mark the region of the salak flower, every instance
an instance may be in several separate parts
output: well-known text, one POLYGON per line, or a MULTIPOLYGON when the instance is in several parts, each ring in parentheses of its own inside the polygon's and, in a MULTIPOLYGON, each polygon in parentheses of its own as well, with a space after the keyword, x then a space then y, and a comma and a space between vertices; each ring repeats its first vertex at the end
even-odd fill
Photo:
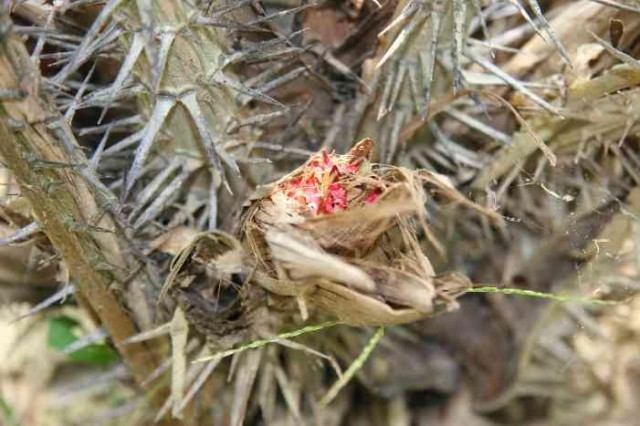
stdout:
POLYGON ((362 177, 371 172, 368 160, 372 144, 370 140, 366 139, 346 155, 329 154, 326 150, 315 153, 297 174, 282 181, 277 185, 272 194, 272 199, 278 199, 298 214, 305 216, 323 215, 346 210, 361 201, 365 204, 370 204, 377 201, 384 187, 373 180, 364 189, 362 185, 354 186, 357 177, 362 177))
POLYGON ((436 275, 427 257, 421 250, 417 237, 420 226, 427 227, 425 205, 426 195, 416 172, 404 168, 371 164, 369 158, 374 143, 366 138, 344 155, 323 151, 313 154, 307 162, 278 181, 259 189, 246 210, 243 223, 243 239, 254 281, 274 296, 271 303, 283 303, 282 312, 288 297, 295 298, 302 318, 317 314, 328 314, 352 325, 388 325, 414 321, 457 307, 454 298, 468 287, 468 280, 436 275))

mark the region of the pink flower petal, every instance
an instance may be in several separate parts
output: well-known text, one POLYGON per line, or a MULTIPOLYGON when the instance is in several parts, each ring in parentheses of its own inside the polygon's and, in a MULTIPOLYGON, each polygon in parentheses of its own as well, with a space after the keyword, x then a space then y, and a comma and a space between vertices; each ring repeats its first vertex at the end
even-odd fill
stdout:
POLYGON ((380 195, 380 194, 377 190, 375 191, 370 193, 366 196, 364 200, 365 204, 370 204, 374 203, 379 199, 380 195))

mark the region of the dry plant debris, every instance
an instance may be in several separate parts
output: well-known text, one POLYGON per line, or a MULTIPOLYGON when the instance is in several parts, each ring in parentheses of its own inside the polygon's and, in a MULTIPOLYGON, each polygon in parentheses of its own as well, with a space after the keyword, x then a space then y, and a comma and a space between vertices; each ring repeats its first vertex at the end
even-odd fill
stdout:
POLYGON ((416 424, 604 424, 632 422, 637 380, 635 299, 637 271, 638 110, 640 9, 636 0, 537 1, 533 0, 361 0, 63 1, 15 0, 0 6, 0 154, 0 302, 20 321, 7 325, 8 337, 32 325, 34 332, 16 345, 31 345, 63 303, 66 316, 81 319, 83 333, 49 362, 26 356, 22 365, 44 366, 37 392, 25 367, 0 371, 0 423, 144 423, 309 425, 416 424), (119 349, 128 365, 80 366, 71 361, 106 341, 119 349), (24 403, 38 402, 38 416, 28 416, 24 403), (62 407, 74 407, 62 420, 54 414, 62 407))
POLYGON ((305 319, 307 305, 332 314, 345 323, 356 325, 391 325, 417 320, 455 307, 455 298, 470 287, 470 282, 458 274, 436 275, 428 259, 421 251, 416 234, 421 224, 429 236, 424 211, 425 198, 420 173, 397 167, 374 165, 369 162, 372 140, 363 140, 345 155, 330 154, 325 151, 315 154, 302 166, 277 182, 264 188, 263 196, 253 200, 249 206, 243 222, 244 244, 256 259, 256 271, 269 277, 261 285, 275 294, 295 297, 305 319))

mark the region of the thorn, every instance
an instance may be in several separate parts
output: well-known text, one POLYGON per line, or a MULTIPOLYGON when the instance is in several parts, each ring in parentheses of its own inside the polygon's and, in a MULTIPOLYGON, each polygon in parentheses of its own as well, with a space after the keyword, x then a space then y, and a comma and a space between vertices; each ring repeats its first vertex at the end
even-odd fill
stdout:
POLYGON ((27 159, 28 164, 35 170, 54 169, 70 168, 76 170, 86 167, 86 165, 79 163, 71 163, 46 160, 41 159, 31 156, 27 159))
POLYGON ((41 227, 38 222, 34 222, 18 230, 9 236, 0 238, 0 247, 5 247, 25 240, 29 238, 35 234, 41 231, 41 227))
POLYGON ((290 54, 294 54, 298 55, 304 52, 305 50, 293 45, 293 40, 307 30, 304 29, 293 32, 286 36, 278 37, 273 39, 251 44, 244 50, 240 50, 226 57, 220 66, 220 70, 232 63, 245 62, 253 63, 263 61, 290 54), (283 43, 285 46, 281 46, 283 43))
POLYGON ((70 127, 71 125, 80 100, 84 94, 85 90, 87 89, 88 83, 92 77, 96 67, 96 62, 94 62, 91 68, 84 79, 81 86, 76 93, 71 103, 67 108, 67 110, 64 115, 64 119, 70 127))
POLYGON ((224 150, 218 151, 216 139, 212 133, 208 124, 200 108, 195 91, 189 91, 179 99, 187 110, 193 121, 200 136, 200 139, 208 155, 209 161, 212 167, 216 168, 224 180, 224 173, 220 162, 220 158, 238 175, 241 173, 236 163, 224 150))
POLYGON ((218 174, 216 170, 212 169, 210 172, 211 176, 211 181, 209 185, 208 213, 208 229, 210 232, 217 229, 217 223, 218 203, 217 192, 220 185, 221 178, 218 174))
POLYGON ((573 66, 571 61, 569 55, 564 46, 557 38, 553 30, 541 10, 537 0, 527 0, 527 2, 540 22, 546 33, 547 37, 547 42, 552 45, 555 46, 563 60, 569 67, 573 69, 573 66))
POLYGON ((403 27, 398 35, 394 40, 389 48, 380 60, 376 66, 376 70, 380 69, 389 59, 409 38, 412 34, 427 18, 427 16, 422 14, 418 14, 411 19, 407 25, 403 27))
POLYGON ((289 82, 294 80, 307 71, 306 67, 304 65, 290 71, 283 75, 270 81, 262 86, 255 89, 250 89, 253 91, 261 94, 276 103, 276 106, 283 108, 287 108, 282 104, 273 98, 263 95, 289 82))
POLYGON ((168 359, 163 360, 161 364, 147 377, 144 380, 141 384, 141 388, 146 388, 147 386, 158 378, 167 371, 168 371, 171 366, 171 358, 166 358, 168 359))
POLYGON ((635 69, 640 69, 640 61, 616 48, 601 38, 596 34, 590 30, 587 30, 592 37, 613 56, 617 59, 635 69))
POLYGON ((555 107, 529 90, 525 85, 503 71, 493 63, 480 58, 475 57, 465 53, 465 55, 471 60, 484 68, 517 90, 521 91, 526 96, 543 108, 555 115, 560 115, 560 111, 555 107))
POLYGON ((400 94, 401 89, 405 80, 405 77, 407 73, 407 65, 404 60, 400 60, 398 63, 395 81, 391 94, 388 109, 391 109, 395 106, 400 94))
MULTIPOLYGON (((482 6, 478 0, 472 0, 472 4, 475 10, 475 16, 477 16, 479 20, 482 31, 482 35, 484 40, 490 40, 489 32, 486 20, 485 15, 482 10, 482 6)), ((491 57, 495 60, 495 52, 491 43, 489 41, 488 45, 490 50, 491 57)))
POLYGON ((103 27, 111 17, 116 8, 120 5, 123 0, 109 0, 102 8, 100 12, 83 38, 81 44, 79 45, 70 61, 57 75, 52 78, 53 82, 60 84, 66 80, 71 74, 75 72, 90 55, 91 47, 99 33, 103 27))
POLYGON ((430 16, 432 33, 429 42, 428 57, 421 56, 425 70, 423 81, 424 109, 422 116, 426 119, 428 117, 431 93, 431 88, 433 83, 436 57, 442 21, 442 11, 438 9, 434 8, 430 16))
POLYGON ((140 212, 151 200, 154 195, 159 191, 169 178, 171 176, 184 166, 182 160, 176 157, 174 157, 167 166, 161 169, 160 173, 156 175, 150 183, 146 185, 136 198, 136 204, 135 206, 129 215, 128 220, 130 222, 136 218, 140 212))
POLYGON ((111 229, 105 228, 85 223, 72 220, 68 222, 69 230, 74 232, 85 233, 92 233, 96 232, 101 233, 109 233, 113 234, 115 232, 111 229))
POLYGON ((74 158, 76 154, 75 150, 78 146, 76 139, 68 124, 64 119, 60 118, 56 118, 46 125, 47 127, 53 134, 62 144, 66 152, 66 154, 74 158))
POLYGON ((163 32, 160 36, 160 45, 157 56, 152 69, 152 87, 156 93, 159 89, 161 82, 168 60, 170 50, 176 36, 175 32, 172 31, 168 32, 163 32))
POLYGON ((272 34, 272 31, 264 28, 255 27, 251 27, 245 24, 240 23, 232 21, 223 21, 219 19, 215 18, 197 16, 192 20, 193 25, 210 26, 212 27, 226 29, 232 31, 240 31, 272 34))
POLYGON ((158 96, 157 100, 148 122, 145 127, 142 139, 135 152, 134 160, 125 178, 125 188, 123 194, 123 199, 126 199, 137 180, 155 139, 166 119, 176 103, 176 98, 172 96, 158 96))
POLYGON ((393 84, 397 71, 394 66, 394 68, 390 70, 385 83, 381 97, 379 102, 379 106, 377 118, 378 121, 382 119, 389 111, 390 98, 392 90, 393 84))
POLYGON ((453 0, 453 28, 454 40, 452 52, 453 62, 453 88, 454 94, 459 92, 462 88, 463 82, 461 68, 461 59, 466 37, 466 28, 467 0, 453 0))
MULTIPOLYGON (((46 32, 42 32, 38 37, 36 44, 33 51, 31 55, 31 60, 35 62, 40 55, 44 47, 46 40, 46 32)), ((48 8, 48 12, 45 21, 43 29, 47 30, 52 26, 54 16, 57 14, 57 6, 55 3, 50 7, 48 8)))
POLYGON ((316 5, 312 3, 307 3, 309 4, 304 4, 300 6, 288 9, 268 15, 262 17, 248 23, 247 26, 256 26, 261 23, 270 21, 275 19, 279 19, 287 16, 292 15, 311 7, 316 5))
POLYGON ((615 1, 609 0, 591 0, 591 1, 616 8, 621 10, 633 12, 638 13, 640 13, 640 8, 635 7, 625 4, 619 3, 615 1))
POLYGON ((17 101, 25 99, 27 96, 27 92, 24 90, 19 88, 13 89, 8 89, 2 88, 0 91, 0 101, 17 101))
MULTIPOLYGON (((145 54, 152 69, 152 74, 156 64, 156 59, 154 55, 154 27, 153 0, 136 0, 137 10, 141 25, 141 32, 143 37, 145 54)), ((151 81, 155 81, 154 77, 151 81)))
POLYGON ((109 127, 104 133, 93 155, 90 160, 90 163, 95 172, 98 168, 99 162, 101 158, 103 152, 106 145, 106 143, 109 138, 112 127, 109 127))
POLYGON ((151 330, 144 331, 121 341, 121 345, 128 345, 142 342, 160 337, 169 334, 171 326, 171 322, 167 322, 151 330))
POLYGON ((46 309, 54 304, 58 302, 64 301, 68 296, 72 295, 75 291, 75 284, 66 284, 63 288, 28 310, 28 312, 12 320, 10 324, 17 322, 26 318, 34 315, 46 309))
POLYGON ((383 37, 391 30, 400 24, 407 19, 418 10, 421 6, 419 1, 414 0, 410 0, 397 17, 382 30, 378 35, 379 39, 383 37))
POLYGON ((498 142, 504 146, 508 146, 512 144, 512 140, 510 136, 502 132, 459 110, 455 108, 449 108, 445 110, 448 115, 472 129, 476 130, 484 134, 490 138, 498 142))
POLYGON ((285 106, 276 100, 267 95, 261 91, 252 88, 230 78, 221 72, 217 72, 210 79, 212 83, 227 87, 247 96, 251 99, 258 99, 262 101, 276 106, 281 108, 285 108, 285 106))
POLYGON ((272 113, 258 114, 253 115, 247 118, 243 118, 234 122, 230 123, 227 133, 232 133, 237 131, 241 128, 248 126, 255 125, 261 126, 267 124, 275 119, 282 117, 290 112, 290 108, 287 108, 282 110, 273 112, 272 113))
POLYGON ((387 148, 387 163, 391 164, 394 156, 395 156, 398 147, 398 143, 403 125, 405 121, 405 115, 402 111, 398 111, 394 113, 393 128, 392 126, 389 140, 389 144, 387 148))
POLYGON ((130 135, 111 146, 103 151, 103 156, 108 156, 113 155, 134 145, 139 142, 143 138, 144 134, 144 129, 130 135))
POLYGON ((208 362, 205 367, 201 370, 196 378, 191 385, 183 399, 179 403, 177 407, 177 413, 181 413, 185 409, 187 405, 193 398, 198 392, 215 369, 219 364, 221 360, 218 359, 208 362))
MULTIPOLYGON (((112 106, 115 101, 129 98, 133 98, 139 95, 147 92, 147 88, 141 84, 133 84, 122 89, 117 93, 113 94, 113 99, 109 100, 111 93, 108 88, 96 91, 89 94, 80 104, 77 108, 103 107, 104 105, 112 106)), ((130 107, 130 103, 126 106, 130 107)))
POLYGON ((108 338, 107 332, 101 328, 97 328, 97 329, 66 346, 60 352, 65 355, 70 355, 93 344, 100 343, 104 341, 107 336, 108 338))
POLYGON ((149 206, 139 217, 132 226, 134 231, 138 231, 143 226, 154 219, 169 205, 171 200, 175 197, 189 175, 188 170, 184 170, 170 182, 163 189, 149 206))
POLYGON ((127 132, 131 130, 131 128, 138 129, 142 123, 142 119, 140 115, 134 115, 124 118, 115 120, 103 125, 75 129, 75 133, 79 136, 84 136, 104 133, 108 131, 123 131, 127 132))
POLYGON ((321 46, 317 45, 312 47, 311 51, 317 54, 323 60, 331 66, 336 70, 346 76, 358 82, 367 92, 371 92, 371 87, 358 75, 351 70, 347 65, 342 62, 331 53, 330 50, 325 48, 323 52, 319 47, 321 46))
MULTIPOLYGON (((286 46, 278 49, 274 48, 267 49, 266 47, 262 48, 253 48, 246 50, 234 52, 233 54, 226 56, 219 68, 219 70, 223 69, 234 62, 235 64, 242 63, 251 64, 270 61, 280 57, 286 57, 287 55, 298 56, 304 52, 304 50, 298 47, 286 46)), ((278 43, 283 41, 279 38, 278 43)), ((273 40, 268 41, 273 43, 273 40)))
POLYGON ((417 64, 413 63, 407 69, 407 78, 409 82, 409 86, 415 109, 418 114, 426 110, 426 106, 420 92, 419 82, 418 78, 419 70, 417 64))
POLYGON ((111 103, 113 102, 115 95, 119 93, 128 76, 129 76, 144 46, 144 41, 141 34, 137 33, 134 33, 132 42, 128 52, 120 68, 115 80, 110 87, 106 89, 106 96, 107 94, 106 104, 103 108, 97 123, 101 124, 106 114, 111 103))

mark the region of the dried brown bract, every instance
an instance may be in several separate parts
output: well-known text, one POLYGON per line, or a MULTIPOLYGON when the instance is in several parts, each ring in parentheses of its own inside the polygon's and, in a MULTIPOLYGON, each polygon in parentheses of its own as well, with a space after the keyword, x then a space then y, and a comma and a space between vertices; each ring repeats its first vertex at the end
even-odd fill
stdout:
POLYGON ((422 187, 423 178, 417 173, 403 168, 370 164, 368 159, 373 142, 366 138, 343 156, 323 151, 315 154, 303 165, 278 181, 266 187, 251 201, 243 221, 243 245, 255 264, 253 278, 260 286, 277 295, 296 298, 304 319, 311 310, 332 314, 349 325, 388 325, 406 323, 456 308, 455 298, 471 285, 469 280, 460 274, 436 275, 429 260, 420 249, 417 236, 421 226, 427 233, 424 207, 426 196, 422 187))

